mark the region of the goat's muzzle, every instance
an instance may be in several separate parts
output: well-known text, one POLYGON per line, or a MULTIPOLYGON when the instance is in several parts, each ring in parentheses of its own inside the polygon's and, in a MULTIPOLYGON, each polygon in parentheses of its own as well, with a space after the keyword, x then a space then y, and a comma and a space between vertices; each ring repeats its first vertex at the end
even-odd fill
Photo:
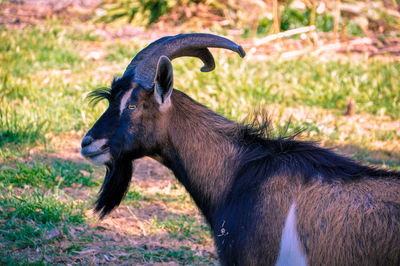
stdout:
POLYGON ((106 139, 95 139, 90 136, 85 136, 82 141, 81 146, 81 155, 92 162, 96 164, 102 165, 110 162, 111 158, 110 149, 107 145, 108 140, 106 139))

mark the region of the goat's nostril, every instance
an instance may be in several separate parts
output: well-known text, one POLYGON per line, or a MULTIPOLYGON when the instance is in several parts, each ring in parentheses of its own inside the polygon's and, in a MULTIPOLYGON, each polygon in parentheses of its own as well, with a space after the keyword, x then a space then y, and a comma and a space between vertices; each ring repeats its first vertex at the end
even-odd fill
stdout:
POLYGON ((93 138, 89 136, 86 136, 82 139, 81 146, 83 148, 91 144, 94 140, 93 138))

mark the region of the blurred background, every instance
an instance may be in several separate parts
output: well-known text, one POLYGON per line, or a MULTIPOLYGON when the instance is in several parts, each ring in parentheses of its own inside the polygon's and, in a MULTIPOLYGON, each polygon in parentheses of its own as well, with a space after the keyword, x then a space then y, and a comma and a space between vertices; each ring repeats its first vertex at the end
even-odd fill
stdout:
POLYGON ((106 101, 92 106, 86 98, 93 89, 110 86, 113 77, 121 75, 135 54, 151 42, 163 36, 194 32, 206 32, 225 36, 242 45, 248 54, 243 60, 230 51, 212 49, 216 62, 216 69, 209 73, 200 73, 201 61, 190 58, 174 59, 175 87, 216 112, 238 122, 259 118, 256 113, 267 113, 271 120, 271 135, 289 134, 303 130, 298 139, 314 141, 369 165, 400 170, 400 0, 369 1, 333 0, 316 1, 240 0, 174 0, 170 1, 148 0, 0 0, 0 264, 126 264, 133 265, 218 264, 209 230, 188 194, 167 169, 147 157, 138 161, 130 190, 120 207, 101 222, 91 211, 104 175, 103 167, 90 165, 79 156, 81 138, 107 107, 106 101))

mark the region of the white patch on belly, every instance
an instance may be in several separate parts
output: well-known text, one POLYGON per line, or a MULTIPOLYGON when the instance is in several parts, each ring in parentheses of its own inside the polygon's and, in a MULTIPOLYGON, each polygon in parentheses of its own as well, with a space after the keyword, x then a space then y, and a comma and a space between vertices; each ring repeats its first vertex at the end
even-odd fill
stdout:
POLYGON ((121 100, 120 109, 120 115, 122 115, 122 113, 126 106, 126 104, 128 100, 131 95, 133 88, 131 88, 131 89, 127 91, 124 95, 121 100))
POLYGON ((300 244, 299 238, 296 227, 296 205, 297 204, 293 203, 290 208, 288 215, 287 215, 282 233, 280 249, 278 259, 275 265, 280 266, 289 266, 293 265, 298 266, 307 266, 307 259, 301 247, 301 242, 300 244))

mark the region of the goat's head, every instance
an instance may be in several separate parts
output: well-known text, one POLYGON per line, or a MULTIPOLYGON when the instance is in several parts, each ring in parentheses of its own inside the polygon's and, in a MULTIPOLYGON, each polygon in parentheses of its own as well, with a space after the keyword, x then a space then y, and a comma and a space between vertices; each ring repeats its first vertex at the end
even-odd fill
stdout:
POLYGON ((176 36, 164 37, 154 42, 137 54, 128 66, 122 77, 114 80, 110 90, 100 90, 92 93, 93 99, 107 98, 109 102, 109 107, 96 123, 87 133, 82 141, 82 155, 95 163, 107 165, 107 172, 96 207, 96 211, 101 211, 101 216, 105 215, 120 203, 127 190, 132 173, 132 160, 148 155, 153 155, 161 146, 166 138, 166 127, 168 110, 172 104, 170 98, 173 88, 173 74, 170 60, 178 57, 187 56, 200 58, 205 65, 200 70, 204 72, 213 71, 215 63, 212 55, 208 49, 210 47, 229 49, 236 52, 242 57, 246 54, 242 47, 227 39, 209 34, 182 34, 176 36))

